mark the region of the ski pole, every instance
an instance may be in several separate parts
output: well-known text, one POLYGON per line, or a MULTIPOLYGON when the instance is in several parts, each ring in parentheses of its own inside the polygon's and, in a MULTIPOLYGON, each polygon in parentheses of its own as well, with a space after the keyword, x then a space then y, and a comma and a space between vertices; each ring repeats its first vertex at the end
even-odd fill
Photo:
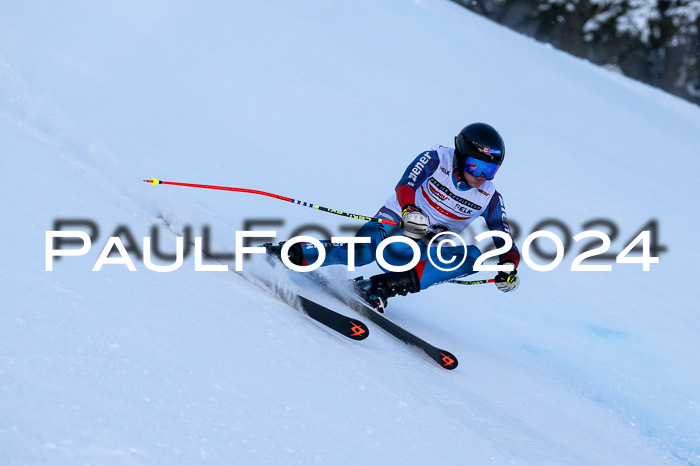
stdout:
POLYGON ((475 285, 495 282, 495 279, 490 279, 486 280, 476 280, 472 281, 458 280, 452 280, 448 283, 452 283, 464 285, 475 285))
POLYGON ((266 196, 308 207, 318 210, 338 215, 352 218, 360 220, 371 221, 384 224, 402 227, 402 222, 398 222, 375 217, 353 214, 317 205, 264 191, 242 188, 219 186, 197 184, 174 182, 164 181, 153 178, 154 179, 142 180, 153 185, 161 184, 219 190, 248 193, 266 196))

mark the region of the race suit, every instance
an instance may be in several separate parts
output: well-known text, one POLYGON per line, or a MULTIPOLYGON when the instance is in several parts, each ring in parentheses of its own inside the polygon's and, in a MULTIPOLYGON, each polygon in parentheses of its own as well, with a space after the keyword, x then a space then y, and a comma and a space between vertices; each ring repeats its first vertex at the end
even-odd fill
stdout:
MULTIPOLYGON (((421 153, 408 167, 397 185, 393 194, 378 211, 375 217, 400 223, 402 208, 409 204, 415 205, 427 215, 430 223, 429 235, 418 243, 421 254, 420 260, 415 268, 420 282, 421 289, 453 279, 476 273, 473 269, 474 261, 482 254, 476 246, 455 246, 441 247, 440 256, 449 263, 441 263, 436 253, 437 241, 428 248, 428 240, 436 234, 446 231, 458 234, 465 230, 477 217, 483 217, 489 230, 496 230, 511 234, 505 213, 504 201, 492 182, 487 180, 478 188, 473 188, 458 179, 454 173, 452 164, 454 149, 435 145, 431 150, 421 153), (460 263, 466 255, 464 262, 454 270, 448 270, 460 263), (429 253, 433 261, 428 260, 429 253)), ((355 264, 359 266, 368 264, 376 260, 376 251, 380 242, 389 236, 401 234, 401 228, 371 221, 359 230, 356 236, 370 238, 370 243, 355 245, 355 264)), ((410 262, 414 252, 408 244, 394 243, 385 248, 383 257, 392 266, 404 265, 410 262)), ((322 265, 348 264, 348 245, 323 241, 326 257, 322 265)), ((521 257, 514 241, 511 248, 499 256, 499 263, 513 262, 517 268, 521 257)), ((304 260, 303 265, 316 262, 319 252, 312 243, 302 243, 302 249, 304 260)), ((497 249, 505 244, 502 239, 493 237, 497 249)))

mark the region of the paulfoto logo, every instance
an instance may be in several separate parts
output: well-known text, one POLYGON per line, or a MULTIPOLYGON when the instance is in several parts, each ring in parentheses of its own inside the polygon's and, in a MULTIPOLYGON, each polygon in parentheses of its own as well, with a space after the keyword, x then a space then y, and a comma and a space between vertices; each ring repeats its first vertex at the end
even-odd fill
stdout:
MULTIPOLYGON (((562 264, 565 253, 564 241, 552 231, 538 230, 528 235, 522 243, 521 252, 524 263, 533 270, 540 272, 552 271, 562 264), (557 251, 548 263, 539 263, 533 260, 530 250, 538 239, 548 239, 557 251)), ((325 245, 315 237, 300 234, 284 242, 281 251, 281 260, 289 269, 299 272, 310 272, 319 268, 326 258, 325 245), (310 243, 318 252, 316 260, 309 265, 296 265, 288 259, 289 248, 300 243, 310 243)), ((403 272, 413 268, 421 261, 421 249, 416 241, 404 236, 390 236, 379 243, 376 251, 377 261, 381 267, 393 272, 403 272), (413 251, 411 261, 404 265, 393 265, 386 261, 384 254, 387 247, 395 243, 403 243, 413 251)), ((75 230, 50 230, 45 233, 45 271, 53 271, 54 259, 60 257, 73 257, 87 255, 92 247, 92 240, 86 232, 75 230), (81 245, 77 248, 65 249, 57 245, 56 239, 71 239, 81 245)), ((442 271, 457 270, 466 259, 468 247, 460 235, 446 231, 433 236, 427 244, 426 255, 431 264, 442 271), (443 253, 445 247, 462 247, 461 262, 454 264, 457 254, 447 259, 443 253)), ((605 272, 612 271, 612 264, 581 264, 585 260, 606 253, 611 247, 610 237, 602 231, 586 230, 572 237, 576 243, 589 238, 602 242, 600 246, 580 252, 571 264, 570 270, 574 272, 588 271, 605 272)), ((615 262, 619 264, 640 264, 645 272, 650 271, 650 265, 659 263, 659 257, 653 257, 651 250, 652 237, 650 230, 643 230, 616 256, 615 262), (641 256, 629 256, 641 248, 641 256)), ((138 271, 120 236, 110 236, 91 270, 99 273, 105 265, 124 265, 131 271, 138 271)), ((475 236, 477 243, 495 237, 504 243, 500 248, 478 255, 473 267, 473 271, 513 271, 512 264, 484 264, 486 260, 508 251, 514 243, 510 235, 501 231, 487 231, 475 236)), ((237 272, 243 271, 244 257, 251 254, 266 254, 266 248, 259 246, 245 246, 245 240, 253 238, 277 238, 277 231, 235 231, 235 268, 237 272)), ((185 255, 185 237, 177 235, 175 262, 168 265, 158 265, 153 262, 152 241, 150 235, 142 238, 144 266, 149 270, 157 272, 174 272, 182 267, 185 255)), ((197 235, 194 239, 194 271, 222 272, 230 270, 227 264, 203 264, 203 238, 197 235)), ((355 271, 355 248, 357 244, 370 243, 371 238, 354 236, 332 236, 330 244, 346 244, 348 253, 347 270, 355 271)))

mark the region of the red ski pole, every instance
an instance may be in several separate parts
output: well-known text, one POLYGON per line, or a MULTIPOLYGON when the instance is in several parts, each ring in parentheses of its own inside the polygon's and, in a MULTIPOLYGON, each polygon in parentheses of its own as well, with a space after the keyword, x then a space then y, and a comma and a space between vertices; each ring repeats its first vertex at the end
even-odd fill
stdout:
POLYGON ((254 194, 266 196, 308 207, 318 210, 338 215, 352 218, 360 220, 371 221, 384 224, 402 227, 402 223, 390 220, 380 218, 354 214, 332 209, 306 202, 275 194, 264 191, 242 188, 208 185, 174 182, 164 181, 153 178, 154 179, 142 180, 153 185, 159 184, 198 188, 238 192, 254 194))

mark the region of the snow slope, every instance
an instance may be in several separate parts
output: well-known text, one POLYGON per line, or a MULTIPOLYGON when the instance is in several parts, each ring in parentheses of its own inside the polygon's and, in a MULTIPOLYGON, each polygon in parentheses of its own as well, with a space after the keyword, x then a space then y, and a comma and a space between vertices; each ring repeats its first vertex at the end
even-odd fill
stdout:
POLYGON ((0 207, 3 218, 0 287, 0 453, 4 464, 66 463, 372 464, 700 464, 699 303, 693 268, 700 258, 697 246, 700 114, 697 107, 529 40, 442 0, 239 2, 158 2, 127 4, 13 2, 0 18, 0 207), (136 261, 137 273, 117 264, 91 271, 109 234, 124 224, 139 242, 157 224, 163 246, 172 252, 176 234, 210 225, 216 251, 231 251, 246 218, 284 218, 277 235, 282 239, 303 223, 321 224, 335 233, 354 222, 264 197, 144 184, 144 178, 248 187, 270 191, 350 212, 374 214, 414 155, 436 143, 450 144, 455 133, 470 121, 488 121, 502 131, 510 152, 496 181, 512 217, 528 233, 542 218, 559 218, 577 234, 593 218, 611 218, 621 230, 610 251, 620 251, 648 219, 658 218, 661 241, 668 249, 646 274, 638 265, 614 264, 612 272, 574 273, 568 269, 579 248, 575 246, 555 271, 543 273, 521 267, 522 288, 507 296, 490 287, 439 286, 391 303, 394 320, 461 357, 458 371, 444 372, 373 326, 371 338, 359 343, 343 340, 231 273, 195 272, 191 255, 177 272, 155 273, 136 261), (57 260, 53 272, 45 272, 45 234, 59 218, 89 218, 100 226, 100 234, 88 256, 57 260))

